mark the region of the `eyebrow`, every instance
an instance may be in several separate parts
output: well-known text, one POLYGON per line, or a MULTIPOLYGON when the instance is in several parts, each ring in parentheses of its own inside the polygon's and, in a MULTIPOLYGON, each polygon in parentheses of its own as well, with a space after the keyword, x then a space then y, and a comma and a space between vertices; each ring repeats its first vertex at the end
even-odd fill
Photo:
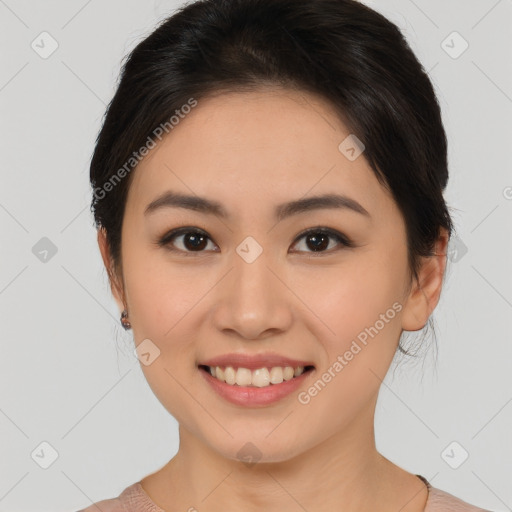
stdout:
MULTIPOLYGON (((345 195, 331 194, 326 194, 296 200, 280 204, 275 207, 274 214, 275 218, 280 221, 293 215, 309 212, 313 210, 331 208, 344 209, 351 210, 369 218, 372 218, 370 214, 359 202, 345 195)), ((219 216, 225 219, 230 219, 230 216, 224 208, 219 202, 209 199, 194 195, 186 195, 170 191, 168 191, 154 200, 145 208, 144 216, 162 208, 182 208, 197 211, 201 213, 219 216)))

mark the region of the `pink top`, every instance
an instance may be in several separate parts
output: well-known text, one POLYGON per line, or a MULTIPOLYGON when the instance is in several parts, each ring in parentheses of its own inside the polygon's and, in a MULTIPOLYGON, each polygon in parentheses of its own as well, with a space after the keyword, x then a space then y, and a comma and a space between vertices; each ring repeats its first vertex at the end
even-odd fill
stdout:
MULTIPOLYGON (((103 512, 166 512, 156 505, 147 494, 139 481, 125 488, 119 497, 98 502, 85 509, 77 512, 98 512, 99 509, 103 512)), ((472 505, 442 490, 432 487, 428 481, 420 475, 416 475, 425 482, 429 490, 429 494, 424 512, 491 512, 472 505)))

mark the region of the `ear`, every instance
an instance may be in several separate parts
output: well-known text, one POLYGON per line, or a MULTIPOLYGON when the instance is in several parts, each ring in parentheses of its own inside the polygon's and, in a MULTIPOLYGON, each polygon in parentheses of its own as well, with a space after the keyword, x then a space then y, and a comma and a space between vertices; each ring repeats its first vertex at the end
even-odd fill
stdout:
POLYGON ((120 279, 117 275, 110 252, 110 250, 106 235, 106 232, 104 228, 99 228, 97 234, 97 238, 100 251, 103 261, 109 277, 110 288, 121 312, 125 309, 125 303, 123 287, 120 283, 120 279))
POLYGON ((422 265, 418 273, 418 280, 415 281, 405 301, 402 317, 402 329, 409 331, 414 331, 421 330, 427 322, 430 315, 438 303, 440 297, 447 258, 447 248, 449 236, 446 229, 441 228, 434 250, 434 256, 424 257, 422 265))

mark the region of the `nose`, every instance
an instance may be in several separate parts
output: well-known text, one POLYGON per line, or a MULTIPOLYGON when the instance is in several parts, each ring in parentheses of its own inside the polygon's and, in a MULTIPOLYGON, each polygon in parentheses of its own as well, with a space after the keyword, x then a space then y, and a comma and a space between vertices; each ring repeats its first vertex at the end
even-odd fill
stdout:
POLYGON ((254 260, 243 252, 243 243, 240 251, 233 254, 231 269, 217 288, 213 318, 216 328, 225 332, 237 333, 239 337, 249 340, 257 340, 275 336, 289 329, 293 318, 292 311, 294 294, 290 291, 283 268, 278 266, 264 250, 254 260))

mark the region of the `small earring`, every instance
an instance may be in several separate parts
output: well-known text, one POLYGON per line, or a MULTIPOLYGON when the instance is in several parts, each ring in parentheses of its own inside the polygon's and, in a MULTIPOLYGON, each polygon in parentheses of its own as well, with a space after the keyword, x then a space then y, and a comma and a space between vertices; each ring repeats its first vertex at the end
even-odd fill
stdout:
POLYGON ((122 325, 122 327, 126 330, 127 330, 131 329, 131 325, 129 321, 128 320, 128 314, 126 309, 122 311, 121 318, 120 320, 122 325))

